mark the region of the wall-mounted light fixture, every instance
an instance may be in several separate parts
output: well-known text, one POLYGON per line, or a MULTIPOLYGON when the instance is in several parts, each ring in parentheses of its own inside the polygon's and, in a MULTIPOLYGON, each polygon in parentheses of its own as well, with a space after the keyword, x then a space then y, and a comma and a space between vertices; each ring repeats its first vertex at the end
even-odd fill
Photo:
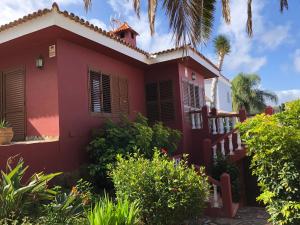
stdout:
POLYGON ((191 75, 192 80, 196 80, 196 75, 193 71, 191 75))
POLYGON ((36 68, 41 69, 43 69, 44 65, 44 58, 41 56, 39 56, 36 60, 36 68))

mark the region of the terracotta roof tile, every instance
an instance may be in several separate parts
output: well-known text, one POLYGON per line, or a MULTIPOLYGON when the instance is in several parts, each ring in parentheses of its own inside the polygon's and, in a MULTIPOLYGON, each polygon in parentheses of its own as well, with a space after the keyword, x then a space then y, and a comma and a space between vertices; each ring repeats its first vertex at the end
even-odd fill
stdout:
MULTIPOLYGON (((212 66, 219 71, 219 68, 212 62, 206 57, 194 48, 190 46, 187 47, 189 48, 195 53, 203 59, 212 66)), ((183 46, 179 47, 169 49, 154 53, 151 55, 159 55, 175 51, 180 50, 184 50, 185 47, 183 46)))
POLYGON ((61 14, 70 19, 93 30, 119 42, 141 53, 147 56, 149 55, 148 53, 141 49, 133 46, 112 33, 104 30, 98 27, 91 24, 87 21, 84 20, 84 19, 77 16, 73 13, 69 13, 68 11, 60 11, 59 7, 58 7, 57 3, 53 3, 52 7, 51 9, 47 9, 39 10, 36 12, 27 15, 22 18, 19 19, 4 25, 0 26, 0 32, 4 32, 3 31, 13 27, 39 17, 47 14, 53 11, 55 11, 60 14, 61 14))
POLYGON ((115 30, 112 31, 112 33, 118 33, 122 31, 129 30, 133 31, 134 33, 138 35, 138 34, 133 28, 129 26, 127 22, 124 22, 120 27, 115 30))
MULTIPOLYGON (((108 32, 94 25, 75 15, 74 13, 66 11, 60 11, 59 6, 55 3, 54 2, 51 9, 45 9, 34 12, 25 16, 24 17, 4 25, 0 26, 0 32, 2 32, 18 25, 37 18, 47 14, 51 12, 55 11, 60 14, 94 31, 104 35, 137 51, 147 56, 151 55, 147 52, 139 48, 133 46, 123 40, 114 34, 114 32, 117 32, 123 29, 129 29, 129 28, 133 30, 127 23, 124 23, 121 27, 117 29, 117 31, 112 32, 108 32)), ((202 54, 195 49, 189 46, 189 47, 192 51, 198 55, 211 65, 218 70, 219 70, 215 64, 214 64, 202 54)), ((184 49, 184 46, 180 46, 182 47, 178 47, 169 49, 151 54, 152 55, 157 54, 155 55, 159 55, 175 51, 180 49, 184 49)))

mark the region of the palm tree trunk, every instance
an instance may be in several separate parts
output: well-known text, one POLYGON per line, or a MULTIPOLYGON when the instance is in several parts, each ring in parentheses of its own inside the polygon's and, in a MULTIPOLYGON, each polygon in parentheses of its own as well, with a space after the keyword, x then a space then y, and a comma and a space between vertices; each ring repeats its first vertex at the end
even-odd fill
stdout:
POLYGON ((214 78, 212 79, 211 90, 211 97, 212 103, 211 107, 214 108, 218 107, 217 106, 217 88, 218 78, 214 78))
POLYGON ((222 70, 222 68, 224 61, 224 57, 226 57, 222 54, 219 54, 218 59, 219 57, 218 61, 218 65, 217 65, 220 71, 222 70))

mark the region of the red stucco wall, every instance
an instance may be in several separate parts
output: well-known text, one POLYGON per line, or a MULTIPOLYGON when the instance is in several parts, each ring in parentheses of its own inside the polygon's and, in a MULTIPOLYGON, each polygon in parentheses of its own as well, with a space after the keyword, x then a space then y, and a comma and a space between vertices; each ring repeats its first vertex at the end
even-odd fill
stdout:
POLYGON ((201 151, 201 140, 202 142, 201 136, 197 135, 199 134, 195 135, 194 136, 195 130, 192 130, 191 124, 188 115, 184 116, 185 114, 183 104, 183 88, 181 83, 182 79, 187 80, 194 83, 194 84, 198 84, 200 87, 204 87, 204 79, 200 72, 194 70, 187 66, 183 64, 179 63, 178 65, 179 77, 180 96, 181 104, 180 113, 182 116, 182 123, 183 141, 184 151, 192 156, 193 158, 192 154, 196 151, 201 151), (192 81, 192 72, 196 74, 196 79, 192 81))
POLYGON ((63 155, 67 162, 66 167, 76 167, 86 159, 86 152, 85 148, 90 139, 91 131, 94 128, 99 128, 107 118, 98 116, 92 116, 89 111, 88 102, 88 67, 96 69, 104 73, 128 78, 129 106, 130 118, 132 118, 139 112, 145 114, 144 89, 144 71, 129 64, 104 55, 100 53, 65 40, 57 40, 58 58, 58 80, 59 104, 60 126, 60 146, 63 155))
POLYGON ((42 42, 38 42, 34 39, 29 37, 24 37, 13 42, 0 46, 0 71, 1 71, 21 66, 25 67, 26 73, 25 86, 26 96, 25 100, 26 108, 26 136, 38 136, 42 135, 51 136, 59 136, 58 102, 57 83, 56 60, 55 58, 50 59, 48 56, 48 47, 55 42, 47 39, 42 42), (45 58, 45 66, 43 70, 37 69, 35 66, 35 59, 41 55, 45 58))

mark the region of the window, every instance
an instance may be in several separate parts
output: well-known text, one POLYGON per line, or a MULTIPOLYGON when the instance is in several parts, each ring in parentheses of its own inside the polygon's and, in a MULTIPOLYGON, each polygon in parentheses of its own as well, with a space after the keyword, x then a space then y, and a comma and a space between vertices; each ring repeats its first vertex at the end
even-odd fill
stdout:
POLYGON ((200 109, 204 104, 204 92, 203 88, 196 84, 188 82, 189 81, 182 81, 183 93, 183 102, 185 110, 185 111, 189 111, 191 109, 200 109))
POLYGON ((120 34, 120 38, 125 38, 125 32, 121 32, 120 34))
POLYGON ((131 33, 131 38, 134 39, 135 37, 135 35, 132 31, 131 33))
POLYGON ((171 80, 167 80, 169 81, 161 81, 153 83, 146 84, 146 94, 147 112, 147 116, 151 122, 159 121, 166 122, 174 121, 175 117, 174 101, 173 96, 173 85, 171 80))
POLYGON ((230 100, 230 92, 228 90, 227 95, 227 103, 228 103, 232 102, 230 100))
POLYGON ((111 93, 110 76, 93 71, 90 71, 89 76, 90 74, 90 110, 91 112, 102 113, 110 113, 112 112, 111 101, 111 93))

